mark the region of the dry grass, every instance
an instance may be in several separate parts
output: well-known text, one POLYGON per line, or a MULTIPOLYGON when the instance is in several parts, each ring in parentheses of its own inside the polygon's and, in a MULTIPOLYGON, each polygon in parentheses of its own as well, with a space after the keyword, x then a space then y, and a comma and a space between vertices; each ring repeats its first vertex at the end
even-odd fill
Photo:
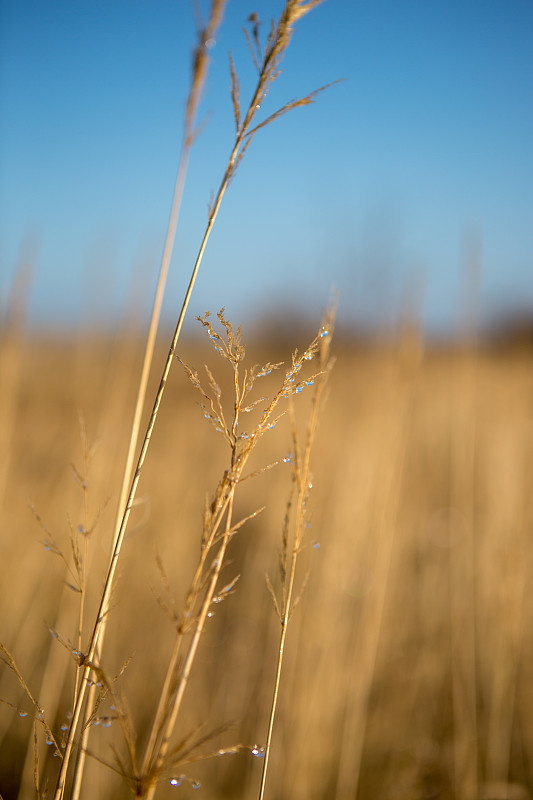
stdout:
MULTIPOLYGON (((530 353, 481 353, 467 361, 462 354, 386 346, 339 353, 314 455, 309 540, 322 546, 302 551, 302 575, 312 567, 303 600, 294 612, 286 652, 267 794, 272 797, 466 798, 463 781, 476 781, 476 797, 526 796, 532 785, 529 757, 533 747, 532 702, 527 666, 533 641, 528 629, 529 603, 526 587, 531 575, 529 532, 533 512, 530 491, 532 374, 530 353)), ((74 642, 78 623, 76 595, 65 586, 62 560, 41 545, 46 537, 26 503, 30 499, 63 552, 68 552, 70 532, 84 523, 84 492, 70 465, 83 472, 84 452, 77 413, 82 409, 89 442, 95 445, 87 479, 88 519, 100 516, 89 540, 87 609, 94 614, 106 562, 121 459, 127 443, 128 379, 137 359, 135 343, 99 341, 85 337, 75 345, 42 341, 19 342, 19 381, 14 387, 16 409, 2 518, 2 636, 58 738, 73 694, 73 659, 47 631, 47 623, 74 642)), ((171 379, 125 547, 110 616, 105 671, 113 688, 127 702, 140 748, 144 747, 173 643, 173 627, 156 598, 166 595, 157 560, 163 564, 171 597, 179 608, 197 561, 205 493, 214 489, 226 462, 224 440, 202 416, 186 376, 177 370, 171 379), (120 680, 110 681, 131 658, 120 680)), ((233 726, 204 745, 203 750, 265 743, 280 629, 263 576, 276 574, 291 465, 283 463, 243 487, 235 506, 237 518, 267 506, 230 544, 223 584, 240 574, 234 593, 217 606, 200 645, 179 729, 200 738, 228 722, 233 726)), ((33 796, 32 709, 11 669, 2 668, 0 712, 0 791, 5 800, 16 796, 25 760, 23 797, 33 796)), ((258 792, 262 762, 245 751, 179 769, 209 797, 250 797, 258 792)), ((86 779, 90 797, 129 797, 122 783, 96 759, 110 760, 111 744, 124 757, 124 737, 108 697, 97 711, 102 720, 92 736, 86 779)), ((289 419, 284 419, 264 439, 255 467, 270 463, 292 449, 289 419)), ((53 772, 57 762, 40 728, 36 736, 40 764, 53 772)), ((182 355, 192 365, 206 360, 205 349, 189 343, 182 355)), ((254 352, 253 361, 288 359, 288 352, 254 352)), ((161 797, 183 791, 169 785, 161 797)), ((298 397, 302 412, 310 397, 298 397)))
MULTIPOLYGON (((53 800, 63 800, 76 747, 77 755, 70 797, 75 800, 80 798, 92 726, 103 719, 108 728, 114 715, 98 716, 103 702, 107 700, 121 727, 127 754, 124 758, 114 748, 113 763, 104 763, 126 781, 137 798, 151 800, 164 774, 198 758, 197 749, 213 737, 189 735, 175 745, 171 741, 199 647, 222 574, 227 547, 240 526, 254 518, 257 511, 235 523, 233 512, 235 494, 256 443, 278 422, 280 402, 303 390, 297 374, 318 349, 320 336, 330 341, 332 334, 325 329, 300 357, 294 354, 286 376, 249 434, 238 434, 237 425, 255 381, 272 373, 272 365, 238 372, 244 353, 238 329, 235 333, 220 311, 219 318, 225 337, 217 334, 205 316, 201 321, 234 371, 233 417, 228 426, 221 399, 221 389, 207 367, 210 398, 204 393, 196 372, 187 368, 188 378, 208 402, 203 411, 231 447, 231 459, 205 512, 200 559, 187 592, 183 612, 176 611, 171 597, 167 598, 167 610, 176 630, 176 639, 143 757, 130 712, 114 686, 125 667, 110 679, 102 660, 116 577, 131 517, 139 503, 137 490, 162 403, 196 278, 225 193, 256 133, 290 111, 313 102, 320 89, 284 105, 268 117, 260 120, 259 111, 273 84, 281 75, 281 63, 293 36, 295 24, 323 0, 287 0, 278 20, 272 20, 266 39, 260 35, 261 24, 256 14, 250 15, 245 33, 259 78, 248 104, 241 105, 239 77, 230 54, 231 99, 235 118, 235 139, 217 192, 210 205, 207 223, 197 252, 148 419, 141 438, 141 421, 152 364, 161 306, 174 240, 190 150, 196 134, 196 116, 209 63, 208 51, 224 14, 224 0, 212 0, 206 24, 200 24, 193 60, 190 91, 184 116, 183 144, 140 377, 115 516, 109 560, 101 593, 91 617, 88 611, 88 544, 102 511, 93 519, 89 518, 88 493, 89 470, 93 449, 88 443, 84 418, 80 416, 80 429, 83 446, 83 469, 72 468, 84 496, 84 520, 77 527, 70 524, 70 557, 58 543, 38 510, 32 510, 44 533, 44 548, 60 558, 72 582, 65 584, 78 596, 76 637, 64 639, 56 625, 48 627, 53 639, 57 639, 76 662, 70 714, 61 727, 65 732, 60 741, 55 738, 42 705, 34 697, 11 652, 2 644, 3 658, 25 692, 35 719, 33 763, 34 787, 38 797, 47 796, 48 788, 41 789, 36 727, 38 723, 60 764, 53 800)), ((237 744, 217 755, 235 754, 242 746, 237 744)), ((168 580, 160 559, 161 578, 169 594, 168 580)), ((44 676, 57 677, 50 660, 44 676)), ((289 611, 295 570, 289 579, 289 611)), ((6 338, 6 365, 10 365, 8 335, 6 338)), ((104 398, 108 402, 112 394, 105 389, 104 398)), ((14 395, 8 380, 8 397, 14 395)), ((171 777, 173 786, 183 780, 171 777)), ((265 400, 254 400, 251 409, 265 400)), ((288 619, 283 611, 283 630, 288 619)), ((271 716, 270 731, 274 716, 275 703, 271 716)), ((60 603, 60 617, 65 603, 60 603)))
POLYGON ((0 790, 2 798, 151 798, 202 789, 209 797, 336 798, 528 798, 530 739, 528 677, 521 668, 530 654, 527 621, 530 400, 529 356, 478 354, 474 342, 460 352, 424 354, 420 338, 408 331, 394 343, 341 353, 327 414, 319 416, 330 366, 331 318, 295 353, 257 350, 247 367, 240 333, 220 311, 217 329, 206 315, 200 319, 216 352, 177 343, 198 270, 225 192, 255 134, 284 114, 314 101, 317 91, 283 106, 264 120, 259 113, 299 20, 321 0, 289 0, 264 39, 253 13, 246 33, 258 79, 248 104, 242 105, 237 70, 229 59, 236 136, 205 228, 167 356, 153 350, 200 95, 208 64, 208 44, 223 17, 224 2, 214 0, 195 49, 180 165, 143 364, 138 340, 123 333, 114 341, 86 333, 70 343, 24 336, 15 301, 2 332, 0 415, 1 610, 0 653, 0 790), (186 371, 170 370, 179 353, 186 371), (144 410, 146 392, 155 399, 151 412, 144 410), (194 367, 209 362, 202 380, 194 367))

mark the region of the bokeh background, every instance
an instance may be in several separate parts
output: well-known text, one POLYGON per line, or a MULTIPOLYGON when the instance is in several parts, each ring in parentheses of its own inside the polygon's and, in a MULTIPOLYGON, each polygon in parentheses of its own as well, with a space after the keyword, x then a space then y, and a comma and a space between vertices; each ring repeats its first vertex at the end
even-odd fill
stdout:
MULTIPOLYGON (((299 562, 298 589, 307 584, 289 629, 266 795, 274 800, 531 800, 533 793, 532 597, 533 351, 531 344, 533 211, 532 4, 525 2, 328 2, 301 20, 264 114, 333 80, 346 79, 258 134, 227 194, 193 295, 187 334, 196 314, 226 306, 229 320, 242 325, 251 363, 289 361, 294 347, 306 348, 333 287, 341 294, 333 348, 336 360, 312 455, 307 540, 299 562), (509 335, 519 321, 526 336, 509 335)), ((107 565, 150 307, 173 193, 191 58, 202 6, 167 0, 48 2, 5 0, 0 7, 0 514, 0 641, 11 653, 58 739, 67 725, 75 686, 79 594, 71 590, 73 544, 82 546, 87 570, 82 642, 88 642, 107 565)), ((157 561, 164 565, 171 597, 180 610, 198 558, 203 509, 228 465, 227 445, 196 406, 196 393, 177 363, 171 371, 123 549, 102 664, 116 682, 142 754, 172 647, 174 627, 156 600, 166 589, 157 561)), ((276 666, 279 626, 264 579, 267 572, 278 590, 281 534, 291 480, 291 465, 282 463, 240 487, 234 513, 240 518, 267 507, 232 540, 225 578, 241 575, 235 593, 218 606, 201 643, 176 737, 231 726, 213 737, 213 746, 264 744, 276 666)), ((254 71, 241 28, 252 10, 267 24, 282 3, 231 1, 216 43, 202 107, 203 126, 193 151, 164 308, 167 327, 176 317, 207 217, 207 204, 223 173, 233 136, 227 54, 233 51, 243 99, 254 86, 254 71)), ((5 652, 0 662, 0 792, 4 800, 34 796, 34 752, 38 753, 42 798, 55 782, 59 764, 5 652)), ((159 797, 249 798, 257 796, 262 762, 245 749, 236 755, 181 766, 160 785, 159 797), (169 780, 182 772, 188 776, 179 790, 169 780)), ((106 699, 93 734, 81 798, 127 800, 133 793, 104 762, 127 753, 116 711, 106 699)), ((220 384, 225 411, 232 415, 232 373, 207 338, 187 335, 180 342, 179 355, 199 371, 207 361, 220 384)), ((254 466, 270 465, 294 450, 288 415, 262 441, 254 466)), ((155 395, 169 337, 164 330, 155 352, 147 404, 155 395)), ((296 396, 297 429, 304 438, 312 386, 296 396)), ((255 384, 259 397, 270 396, 278 387, 282 370, 255 384)))
MULTIPOLYGON (((453 331, 467 253, 474 248, 480 268, 478 304, 484 319, 532 307, 533 196, 532 5, 526 0, 504 2, 337 2, 329 0, 301 20, 264 113, 333 80, 347 79, 320 96, 316 104, 282 118, 256 138, 228 195, 208 249, 194 299, 194 313, 224 305, 241 320, 286 307, 317 317, 333 284, 342 294, 341 319, 356 326, 392 321, 407 297, 415 297, 427 330, 453 331)), ((0 11, 0 171, 0 287, 4 295, 21 253, 32 262, 31 318, 39 323, 71 326, 84 315, 116 318, 134 273, 149 303, 163 243, 176 171, 195 31, 202 17, 202 3, 129 0, 38 3, 34 0, 5 1, 0 11)), ((243 103, 256 78, 242 30, 250 11, 258 12, 265 33, 281 2, 231 0, 215 46, 202 108, 203 127, 192 155, 165 310, 167 320, 174 316, 205 224, 210 193, 218 187, 232 141, 234 126, 229 90, 228 51, 233 53, 240 79, 243 103)))

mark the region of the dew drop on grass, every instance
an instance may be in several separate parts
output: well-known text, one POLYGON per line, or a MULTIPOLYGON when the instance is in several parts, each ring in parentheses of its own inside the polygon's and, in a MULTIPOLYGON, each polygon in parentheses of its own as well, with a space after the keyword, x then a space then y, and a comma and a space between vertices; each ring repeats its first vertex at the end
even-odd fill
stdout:
POLYGON ((261 746, 254 746, 251 751, 254 756, 259 758, 264 757, 265 753, 265 748, 261 746))
POLYGON ((64 723, 60 726, 60 730, 63 731, 67 731, 69 726, 65 723, 64 723))
POLYGON ((320 542, 316 541, 314 543, 313 541, 312 547, 315 549, 319 549, 320 547, 320 542))
POLYGON ((44 548, 46 551, 50 551, 51 550, 51 546, 48 540, 45 540, 43 543, 44 548))
POLYGON ((56 749, 53 755, 56 759, 57 758, 61 757, 61 753, 56 749))
POLYGON ((23 718, 27 716, 29 714, 25 711, 20 711, 19 713, 19 717, 23 718))
POLYGON ((207 614, 208 619, 209 618, 213 618, 215 615, 213 611, 209 611, 207 614))
POLYGON ((46 740, 46 745, 49 746, 53 745, 53 741, 51 737, 49 736, 47 736, 45 742, 46 740))
POLYGON ((295 393, 301 393, 303 391, 303 387, 301 386, 299 386, 295 388, 295 393))
POLYGON ((329 331, 327 329, 323 328, 320 332, 319 334, 320 338, 324 338, 328 336, 329 331))
POLYGON ((176 777, 174 777, 170 779, 170 785, 175 786, 180 786, 183 782, 185 780, 185 776, 183 775, 179 775, 176 777))
POLYGON ((291 462, 293 458, 293 454, 289 453, 283 458, 283 462, 286 463, 287 463, 291 462))
POLYGON ((108 717, 106 717, 103 719, 102 726, 105 728, 110 728, 112 724, 112 719, 108 717))
POLYGON ((306 386, 312 386, 314 384, 314 380, 312 379, 305 381, 306 386))
POLYGON ((191 788, 195 790, 197 790, 201 788, 201 784, 199 781, 195 780, 191 782, 191 788))

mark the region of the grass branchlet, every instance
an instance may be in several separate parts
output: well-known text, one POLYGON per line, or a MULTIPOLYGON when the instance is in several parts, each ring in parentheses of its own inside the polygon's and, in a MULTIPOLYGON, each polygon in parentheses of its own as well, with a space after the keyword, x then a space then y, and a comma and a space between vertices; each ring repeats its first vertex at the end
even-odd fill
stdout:
POLYGON ((251 454, 264 435, 274 427, 296 395, 300 393, 306 383, 311 384, 321 379, 323 372, 321 362, 320 372, 309 375, 302 369, 323 350, 324 328, 300 356, 296 351, 277 391, 268 402, 263 396, 259 400, 267 404, 255 424, 247 431, 240 432, 240 416, 256 407, 258 400, 251 395, 258 381, 283 364, 270 364, 248 368, 244 366, 245 348, 242 342, 240 328, 235 330, 226 318, 223 309, 217 315, 223 333, 216 332, 208 313, 198 318, 214 345, 214 349, 230 367, 232 374, 233 396, 230 408, 225 408, 221 389, 211 370, 206 366, 207 389, 196 370, 181 362, 188 378, 202 398, 200 405, 206 418, 224 438, 229 448, 228 464, 204 513, 199 558, 179 620, 172 611, 176 624, 176 637, 144 757, 141 774, 137 779, 138 796, 150 800, 161 777, 173 766, 171 740, 189 681, 198 646, 207 621, 213 614, 212 608, 233 593, 239 575, 218 589, 229 542, 244 523, 256 516, 260 510, 236 521, 234 514, 235 495, 239 485, 249 476, 243 474, 251 454))
MULTIPOLYGON (((335 318, 335 311, 333 306, 326 315, 317 340, 317 359, 320 369, 317 374, 296 385, 295 393, 301 385, 313 386, 311 405, 303 447, 298 433, 292 393, 289 400, 294 456, 292 466, 292 482, 282 529, 282 539, 279 560, 279 593, 277 594, 267 574, 267 584, 280 624, 280 634, 276 673, 269 719, 259 796, 259 800, 263 799, 265 793, 274 723, 277 707, 287 632, 292 613, 297 605, 307 582, 307 574, 303 579, 299 594, 295 596, 295 586, 298 558, 306 544, 305 539, 308 527, 308 501, 312 486, 310 467, 311 453, 327 381, 334 361, 329 356, 335 318)), ((301 362, 293 359, 292 375, 299 371, 301 362)))

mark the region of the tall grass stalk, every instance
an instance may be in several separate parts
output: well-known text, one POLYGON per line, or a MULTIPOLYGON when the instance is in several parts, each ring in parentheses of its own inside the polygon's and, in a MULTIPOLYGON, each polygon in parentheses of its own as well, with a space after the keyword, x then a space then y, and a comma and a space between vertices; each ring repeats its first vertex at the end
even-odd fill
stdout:
MULTIPOLYGON (((253 409, 258 402, 265 403, 265 397, 251 401, 250 395, 257 381, 281 365, 267 364, 260 369, 256 367, 242 371, 245 350, 240 338, 240 330, 235 331, 225 318, 222 310, 218 316, 225 332, 224 338, 217 333, 206 315, 201 320, 215 344, 215 348, 232 366, 234 395, 232 418, 227 422, 221 399, 221 391, 212 373, 208 369, 209 393, 204 390, 196 371, 184 365, 192 384, 201 394, 204 413, 226 440, 230 448, 230 462, 218 485, 213 499, 205 513, 200 558, 187 595, 183 613, 176 627, 176 638, 146 749, 140 776, 136 777, 137 797, 152 800, 162 773, 173 765, 170 743, 190 677, 199 644, 215 595, 229 542, 241 526, 258 512, 236 522, 232 519, 235 493, 243 478, 243 472, 254 449, 268 431, 274 428, 283 411, 281 404, 303 391, 305 384, 299 373, 305 365, 315 357, 324 334, 317 336, 302 355, 295 353, 279 389, 261 414, 259 421, 251 431, 239 433, 239 424, 242 413, 253 409), (182 659, 181 654, 185 634, 193 632, 182 659)), ((223 599, 235 584, 236 579, 220 591, 218 599, 223 599)), ((312 383, 323 375, 320 365, 319 375, 307 376, 307 382, 312 383)))
POLYGON ((375 681, 378 652, 385 625, 385 610, 391 587, 391 572, 402 492, 406 454, 408 450, 410 430, 413 423, 412 408, 417 376, 420 366, 420 354, 417 347, 411 348, 408 337, 390 364, 386 355, 383 365, 388 373, 388 382, 384 388, 385 408, 379 439, 376 445, 376 464, 368 499, 369 517, 367 524, 371 534, 368 543, 369 557, 364 569, 372 578, 372 588, 363 600, 360 625, 352 630, 350 648, 350 663, 358 665, 348 675, 340 745, 338 772, 336 777, 335 800, 348 800, 358 795, 365 740, 370 711, 371 693, 375 681))
POLYGON ((282 535, 282 546, 280 558, 281 597, 277 597, 271 582, 267 576, 267 582, 281 626, 275 679, 268 725, 259 795, 259 800, 264 800, 274 725, 278 701, 286 640, 290 618, 299 597, 293 601, 298 558, 302 549, 305 545, 306 523, 308 512, 308 500, 312 485, 310 470, 310 459, 327 381, 333 362, 330 358, 330 349, 336 312, 331 308, 324 318, 321 330, 318 360, 320 372, 314 380, 314 387, 303 452, 300 445, 292 398, 289 406, 291 418, 294 455, 291 493, 287 506, 282 535))
POLYGON ((462 520, 462 534, 459 540, 454 542, 453 537, 456 532, 450 527, 450 623, 452 647, 452 684, 454 740, 454 777, 456 797, 478 797, 479 773, 478 753, 477 668, 476 560, 476 511, 475 506, 478 439, 476 406, 478 387, 478 355, 476 307, 480 269, 477 254, 467 251, 464 267, 463 292, 462 346, 458 354, 451 412, 451 452, 450 507, 460 509, 462 520))
POLYGON ((142 470, 159 410, 185 316, 202 259, 225 193, 252 139, 259 130, 294 108, 311 103, 324 86, 304 97, 286 104, 264 120, 254 125, 257 114, 272 84, 280 74, 280 63, 291 40, 295 23, 323 0, 288 0, 277 24, 272 24, 265 46, 261 46, 257 24, 254 24, 248 38, 253 58, 259 73, 258 82, 245 114, 241 116, 239 82, 232 59, 230 58, 231 92, 236 126, 236 136, 226 169, 214 201, 209 210, 208 222, 199 249, 172 339, 126 501, 119 528, 114 538, 114 543, 103 590, 87 651, 79 656, 79 690, 74 708, 53 800, 61 800, 65 789, 68 768, 85 700, 86 688, 91 672, 98 665, 98 650, 103 629, 108 612, 115 574, 130 515, 142 470))
MULTIPOLYGON (((209 63, 207 42, 214 39, 223 17, 226 0, 212 0, 209 18, 205 27, 200 32, 194 56, 191 86, 186 106, 184 132, 181 152, 168 225, 156 287, 138 388, 133 419, 115 519, 111 551, 114 552, 120 533, 121 523, 124 516, 140 429, 142 414, 145 406, 147 386, 152 364, 162 305, 176 233, 191 148, 195 137, 196 118, 209 63)), ((87 722, 92 712, 96 694, 96 682, 90 688, 86 703, 83 730, 73 783, 72 800, 79 800, 90 729, 87 722)), ((104 618, 99 637, 99 649, 101 655, 104 643, 107 620, 107 609, 103 609, 104 618)))

